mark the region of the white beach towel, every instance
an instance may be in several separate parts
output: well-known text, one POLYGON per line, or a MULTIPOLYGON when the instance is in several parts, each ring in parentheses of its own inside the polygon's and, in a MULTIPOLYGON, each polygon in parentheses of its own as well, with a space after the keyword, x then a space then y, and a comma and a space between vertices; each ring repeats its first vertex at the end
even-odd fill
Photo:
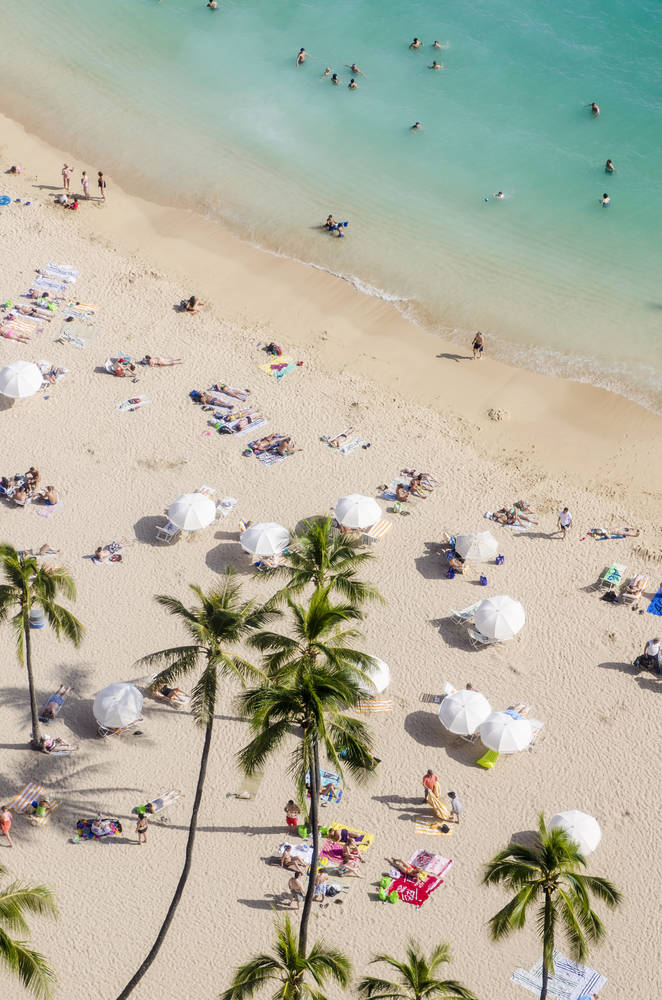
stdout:
MULTIPOLYGON (((559 1000, 579 1000, 583 995, 597 993, 602 989, 607 979, 594 970, 579 964, 554 951, 555 974, 548 981, 548 995, 559 1000)), ((542 984, 542 960, 539 960, 530 971, 520 968, 516 968, 510 980, 539 996, 542 984)))
POLYGON ((358 448, 368 443, 367 441, 359 437, 357 437, 346 442, 337 449, 338 453, 345 456, 350 454, 358 448))
POLYGON ((75 283, 78 272, 66 270, 53 265, 48 265, 46 268, 42 269, 42 276, 57 281, 62 281, 66 283, 75 283))
POLYGON ((37 277, 32 284, 32 288, 33 288, 55 292, 64 292, 66 289, 66 283, 62 281, 51 280, 51 279, 44 277, 37 277))
POLYGON ((278 463, 284 460, 286 456, 278 454, 273 454, 268 452, 259 454, 256 456, 261 463, 266 466, 270 466, 278 463))
POLYGON ((234 436, 238 438, 244 436, 250 432, 268 425, 268 421, 263 418, 253 422, 249 424, 243 429, 239 431, 234 433, 234 436))

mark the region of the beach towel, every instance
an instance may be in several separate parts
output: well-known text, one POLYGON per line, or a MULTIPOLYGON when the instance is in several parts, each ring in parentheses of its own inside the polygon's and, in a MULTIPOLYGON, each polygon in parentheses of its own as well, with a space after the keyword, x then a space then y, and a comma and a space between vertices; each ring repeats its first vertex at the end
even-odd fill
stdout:
POLYGON ((297 367, 297 364, 291 356, 284 354, 274 357, 257 367, 266 374, 273 377, 278 381, 283 378, 297 367))
POLYGON ((17 815, 24 812, 34 801, 38 801, 44 793, 44 787, 34 782, 30 782, 6 804, 7 810, 13 812, 17 815))
POLYGON ((257 459, 265 466, 272 466, 284 460, 286 456, 269 452, 267 452, 256 455, 257 459))
MULTIPOLYGON (((234 436, 238 438, 243 436, 258 429, 268 425, 268 421, 264 418, 260 418, 255 420, 239 431, 233 431, 234 436)), ((229 426, 233 426, 231 423, 229 426)))
MULTIPOLYGON (((61 805, 60 801, 55 799, 48 799, 49 807, 41 815, 37 814, 29 814, 27 817, 29 824, 37 826, 44 826, 49 823, 52 815, 61 805)), ((42 804, 40 800, 40 805, 42 804)))
MULTIPOLYGON (((55 368, 60 366, 53 366, 49 361, 41 360, 36 363, 45 379, 48 376, 53 376, 56 382, 60 381, 71 372, 67 369, 63 369, 56 371, 55 368)), ((47 388, 54 384, 49 381, 45 381, 41 388, 47 388)))
MULTIPOLYGON (((555 974, 548 979, 548 996, 561 1000, 581 1000, 582 996, 597 993, 603 988, 607 980, 596 971, 573 961, 554 950, 553 957, 555 974)), ((542 958, 528 971, 522 968, 516 968, 510 979, 539 997, 542 984, 542 958)))
POLYGON ((447 873, 453 865, 453 861, 438 854, 429 851, 423 848, 418 848, 410 858, 408 863, 419 868, 429 876, 439 877, 447 873))
POLYGON ((217 513, 226 518, 232 510, 236 507, 238 502, 236 498, 226 497, 221 500, 217 506, 217 513))
POLYGON ((65 307, 62 314, 65 319, 69 318, 85 322, 90 326, 93 316, 93 311, 92 313, 78 304, 65 307))
POLYGON ((309 866, 312 860, 313 848, 312 844, 309 844, 299 841, 291 843, 287 842, 283 843, 279 846, 279 854, 282 855, 288 846, 291 848, 291 855, 294 857, 298 857, 309 866))
POLYGON ((151 401, 146 397, 133 397, 118 404, 116 409, 120 411, 135 411, 146 405, 151 401))
POLYGON ((170 789, 160 793, 147 803, 135 807, 134 810, 138 815, 156 815, 181 798, 183 794, 179 789, 170 789))
POLYGON ((33 282, 31 287, 35 289, 46 290, 50 292, 56 292, 61 293, 66 291, 66 282, 61 280, 54 280, 44 277, 38 277, 33 282))
POLYGON ((366 713, 384 713, 393 711, 393 700, 385 700, 371 699, 369 700, 360 700, 357 707, 359 712, 366 713))
POLYGON ((69 323, 63 326, 58 340, 62 343, 66 343, 81 349, 85 349, 98 334, 88 326, 84 326, 80 321, 69 323))
POLYGON ((430 876, 422 880, 409 878, 401 874, 399 877, 392 880, 387 890, 387 894, 395 891, 401 901, 419 908, 424 904, 432 893, 443 884, 443 878, 430 876))
POLYGON ((80 840, 84 840, 103 839, 110 836, 115 836, 122 832, 122 826, 119 819, 112 819, 108 821, 110 824, 109 830, 100 837, 96 834, 92 832, 91 826, 94 821, 93 819, 86 819, 84 820, 78 820, 76 825, 77 829, 77 835, 80 840))
POLYGON ((360 437, 356 437, 347 441, 337 449, 332 449, 345 456, 350 454, 360 447, 361 447, 369 443, 366 440, 360 437))
POLYGON ((236 796, 237 798, 245 800, 255 799, 264 778, 264 771, 258 770, 251 775, 244 776, 236 796))
POLYGON ((649 613, 659 616, 662 616, 662 589, 658 589, 656 594, 651 601, 647 609, 649 613))
MULTIPOLYGON (((340 802, 342 797, 341 776, 335 773, 320 768, 320 788, 327 786, 334 786, 320 796, 323 805, 331 803, 336 804, 340 802)), ((306 784, 309 785, 310 779, 310 772, 306 773, 306 784)), ((310 793, 308 790, 306 798, 310 798, 310 793)))
POLYGON ((444 832, 441 828, 442 825, 447 825, 439 822, 433 823, 429 823, 421 821, 415 821, 414 828, 415 835, 438 836, 452 836, 453 827, 448 825, 448 830, 444 832))
POLYGON ((55 265, 49 264, 46 268, 42 269, 42 276, 52 280, 69 284, 75 283, 78 275, 78 271, 69 268, 65 268, 55 265))
POLYGON ((62 501, 58 500, 56 504, 52 505, 32 505, 38 515, 45 518, 48 518, 63 507, 62 501))
POLYGON ((393 525, 393 521, 387 518, 382 518, 368 530, 363 532, 363 537, 371 542, 375 542, 381 540, 391 529, 393 525))
POLYGON ((400 485, 408 487, 411 481, 410 477, 397 476, 393 479, 390 482, 384 490, 380 494, 383 499, 395 501, 397 499, 396 494, 396 488, 400 485))

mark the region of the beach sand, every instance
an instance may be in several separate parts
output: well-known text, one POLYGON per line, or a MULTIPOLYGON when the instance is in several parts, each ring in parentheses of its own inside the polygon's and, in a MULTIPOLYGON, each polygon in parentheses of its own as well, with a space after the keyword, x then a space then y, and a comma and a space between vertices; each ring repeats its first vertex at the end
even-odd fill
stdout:
MULTIPOLYGON (((272 586, 255 574, 238 543, 239 518, 278 521, 293 528, 302 518, 327 512, 338 496, 355 491, 370 494, 408 465, 434 473, 440 483, 428 499, 413 501, 378 547, 368 576, 387 600, 366 615, 363 648, 391 664, 393 713, 367 717, 377 736, 378 775, 363 788, 350 779, 341 803, 323 815, 376 834, 362 880, 351 879, 342 903, 315 909, 311 933, 348 952, 360 975, 376 950, 400 954, 408 934, 430 949, 439 939, 450 942, 455 959, 447 971, 486 1000, 526 996, 509 978, 515 966, 531 967, 540 956, 533 926, 495 947, 485 925, 507 897, 480 886, 481 866, 515 834, 536 828, 537 815, 577 807, 597 816, 604 833, 589 870, 611 878, 626 894, 622 907, 606 917, 608 940, 588 961, 609 980, 603 996, 616 999, 647 993, 660 959, 658 920, 650 906, 650 887, 659 881, 656 748, 662 730, 653 675, 634 676, 629 663, 659 629, 658 619, 604 603, 588 588, 613 560, 648 576, 651 595, 662 577, 661 472, 655 457, 661 421, 635 405, 600 390, 507 368, 486 358, 480 362, 457 359, 458 349, 408 323, 396 310, 325 274, 259 251, 189 215, 132 199, 109 179, 108 204, 82 204, 76 214, 49 204, 64 161, 96 171, 2 119, 2 169, 20 162, 23 175, 2 178, 1 192, 33 202, 1 209, 2 299, 18 300, 40 268, 53 261, 79 270, 73 298, 97 305, 93 339, 85 351, 55 341, 63 327, 58 316, 26 346, 0 339, 0 362, 47 359, 72 371, 62 382, 28 400, 2 404, 2 475, 36 466, 61 494, 62 507, 44 519, 35 508, 0 507, 0 536, 18 547, 52 543, 79 585, 75 609, 88 631, 79 652, 35 632, 35 676, 43 700, 63 682, 74 689, 52 731, 82 746, 76 755, 59 761, 25 750, 30 727, 25 676, 16 662, 9 628, 0 629, 5 678, 1 708, 3 750, 0 798, 7 799, 32 779, 63 803, 44 830, 15 818, 13 852, 0 845, 0 860, 17 877, 54 886, 61 913, 58 923, 31 919, 33 942, 57 967, 59 996, 117 996, 153 942, 180 873, 202 739, 186 708, 177 712, 146 696, 140 734, 102 742, 90 711, 95 692, 113 681, 147 682, 136 658, 184 639, 180 628, 152 600, 157 592, 188 600, 187 584, 212 587, 226 566, 236 567, 248 596, 267 597, 272 586), (500 760, 491 773, 474 766, 480 748, 445 734, 429 696, 470 681, 498 708, 525 701, 546 725, 533 751, 500 760), (274 431, 291 433, 302 451, 269 469, 241 452, 250 439, 208 434, 207 417, 187 394, 221 379, 248 388, 274 431), (386 854, 407 858, 420 845, 451 856, 454 869, 422 911, 375 901, 386 854), (448 617, 450 610, 502 592, 523 601, 528 623, 514 642, 476 652, 448 617), (154 544, 155 528, 173 497, 206 484, 239 502, 229 517, 171 546, 154 544), (442 533, 493 528, 506 563, 484 567, 489 586, 478 591, 479 566, 450 581, 436 547, 442 533), (413 819, 426 817, 420 778, 430 766, 464 801, 463 821, 448 840, 414 837, 413 819), (166 823, 151 822, 145 849, 137 854, 133 807, 169 787, 185 791, 166 823), (177 368, 140 369, 138 385, 106 374, 103 362, 121 352, 183 357, 177 368), (99 811, 121 818, 125 834, 109 842, 72 844, 76 820, 99 811), (540 525, 522 533, 487 523, 482 514, 522 497, 539 512, 540 525), (272 339, 303 364, 279 383, 257 370, 266 357, 257 345, 272 339), (372 446, 343 458, 319 440, 352 425, 372 446), (580 542, 589 527, 639 525, 638 539, 580 542), (113 540, 126 541, 121 564, 96 566, 85 556, 113 540), (568 504, 576 520, 568 541, 552 536, 558 511, 568 504), (209 304, 198 316, 181 315, 173 306, 193 292, 209 304), (148 395, 151 404, 136 412, 117 412, 117 403, 134 395, 148 395), (489 409, 508 411, 509 420, 490 420, 489 409)), ((282 806, 293 793, 285 754, 270 762, 255 801, 236 800, 241 781, 233 756, 248 739, 229 686, 221 694, 191 876, 164 948, 137 992, 146 1000, 215 995, 228 984, 231 968, 264 947, 287 878, 267 861, 286 837, 282 806)), ((4 997, 24 996, 16 983, 3 983, 4 997)))

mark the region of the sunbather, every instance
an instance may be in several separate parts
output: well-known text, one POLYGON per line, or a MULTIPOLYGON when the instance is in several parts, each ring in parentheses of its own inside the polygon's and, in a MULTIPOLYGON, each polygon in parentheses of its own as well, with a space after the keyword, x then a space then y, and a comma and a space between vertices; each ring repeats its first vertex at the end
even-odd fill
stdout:
POLYGON ((403 502, 408 502, 409 498, 409 488, 402 483, 398 483, 395 490, 396 501, 403 502))
POLYGON ((169 687, 164 684, 159 688, 153 691, 154 696, 160 699, 166 700, 175 705, 187 704, 190 699, 190 695, 189 695, 181 689, 169 687))
POLYGON ((139 363, 146 366, 172 366, 183 362, 183 359, 155 357, 145 355, 144 357, 139 363))
POLYGON ((384 859, 394 868, 399 871, 404 875, 408 877, 415 878, 422 874, 422 870, 418 867, 410 864, 402 859, 396 858, 387 858, 384 859))
POLYGON ((63 703, 65 698, 70 693, 71 688, 61 685, 57 691, 50 697, 47 703, 40 713, 40 718, 51 719, 55 719, 63 703))
POLYGON ((55 549, 50 544, 46 543, 38 549, 27 548, 22 550, 17 550, 20 557, 44 557, 59 554, 60 550, 55 549))
POLYGON ((193 294, 188 300, 182 300, 180 304, 180 309, 189 313, 198 313, 198 308, 205 304, 196 298, 193 294))
POLYGON ((113 363, 112 372, 116 377, 134 377, 136 370, 136 366, 127 359, 120 358, 115 362, 113 363))
POLYGON ((193 397, 205 408, 220 408, 228 410, 232 410, 235 404, 219 398, 219 394, 215 392, 194 390, 193 397))
POLYGON ((353 432, 355 429, 350 427, 344 432, 336 436, 335 438, 327 440, 328 445, 333 448, 338 448, 342 446, 353 432))
POLYGON ((28 343, 31 338, 26 334, 13 329, 0 328, 0 334, 3 338, 22 343, 28 343))
POLYGON ((434 478, 431 474, 422 472, 416 473, 414 469, 404 468, 400 471, 402 475, 407 475, 419 481, 428 483, 431 485, 437 484, 438 480, 434 478))
POLYGON ((40 740, 40 751, 46 754, 72 752, 78 750, 80 747, 65 743, 61 738, 52 738, 43 736, 40 740))
POLYGON ((240 400, 245 401, 250 391, 251 390, 232 387, 224 383, 216 383, 211 388, 213 391, 220 392, 227 396, 235 398, 240 400))
POLYGON ((295 871, 301 874, 305 874, 307 866, 302 859, 291 854, 292 849, 290 845, 287 845, 282 853, 280 861, 280 865, 287 870, 291 871, 295 871))
POLYGON ((251 449, 255 454, 260 454, 271 450, 281 445, 280 444, 289 442, 290 438, 280 434, 273 433, 249 445, 251 449))

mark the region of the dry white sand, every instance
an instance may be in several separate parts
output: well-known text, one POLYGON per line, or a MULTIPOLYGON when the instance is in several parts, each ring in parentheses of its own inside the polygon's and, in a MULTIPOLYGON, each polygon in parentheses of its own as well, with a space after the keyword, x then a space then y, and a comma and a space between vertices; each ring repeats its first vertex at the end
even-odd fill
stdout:
MULTIPOLYGON (((407 464, 436 474, 441 484, 427 500, 414 501, 376 550, 370 576, 387 600, 367 613, 364 648, 391 664, 394 713, 372 717, 382 766, 367 787, 350 786, 329 817, 376 833, 363 880, 353 879, 345 903, 314 911, 312 933, 349 952, 360 974, 377 949, 398 954, 411 933, 428 949, 441 938, 453 946, 452 974, 486 1000, 526 997, 508 978, 516 965, 532 966, 540 954, 532 926, 496 948, 489 942, 486 923, 506 897, 480 886, 481 865, 515 833, 535 828, 537 815, 577 807, 598 816, 604 835, 589 870, 612 878, 626 895, 622 908, 607 916, 608 940, 589 961, 609 979, 605 997, 648 996, 660 959, 658 908, 649 899, 660 879, 657 758, 660 684, 652 675, 633 676, 630 661, 661 628, 658 619, 605 603, 586 589, 614 559, 648 575, 650 595, 662 576, 658 465, 649 470, 660 421, 607 393, 516 372, 490 362, 432 367, 431 338, 335 283, 346 310, 323 314, 325 277, 279 262, 232 242, 240 265, 231 280, 224 265, 213 293, 211 247, 177 254, 186 244, 159 237, 139 206, 112 186, 108 206, 82 205, 77 215, 49 205, 49 192, 32 184, 57 184, 61 158, 7 122, 2 163, 22 162, 26 173, 0 184, 13 197, 32 198, 32 206, 1 209, 2 298, 16 299, 50 260, 79 268, 74 298, 98 305, 94 341, 86 351, 54 342, 62 325, 57 317, 27 346, 0 339, 0 361, 47 359, 72 371, 57 387, 2 409, 2 475, 36 467, 61 493, 62 508, 46 519, 33 508, 0 507, 0 537, 19 547, 54 544, 79 585, 76 612, 88 630, 79 652, 35 632, 35 675, 41 697, 65 683, 74 689, 52 731, 81 745, 73 758, 51 759, 25 749, 30 727, 26 685, 7 626, 0 630, 4 678, 0 709, 2 748, 0 799, 10 798, 27 780, 38 780, 63 804, 48 828, 33 830, 21 816, 13 822, 14 851, 0 844, 0 860, 18 877, 53 885, 61 912, 59 922, 32 921, 34 943, 58 969, 58 997, 114 997, 137 967, 154 939, 180 872, 202 739, 189 714, 145 698, 143 735, 101 741, 90 710, 95 692, 114 680, 144 684, 136 658, 183 639, 182 630, 152 600, 156 592, 188 599, 188 582, 211 588, 227 565, 237 568, 249 597, 269 594, 238 544, 238 519, 275 520, 292 527, 303 517, 326 512, 338 496, 354 491, 370 494, 407 464), (406 857, 418 846, 436 847, 438 840, 414 837, 413 819, 425 815, 419 781, 428 766, 463 799, 463 822, 440 849, 455 861, 446 882, 421 909, 377 903, 374 885, 384 871, 384 854, 406 857), (427 696, 440 693, 445 682, 481 688, 496 709, 523 700, 546 726, 533 752, 500 759, 491 773, 474 766, 482 750, 445 733, 427 696), (187 396, 219 379, 250 388, 274 431, 290 432, 304 450, 271 469, 241 454, 247 439, 205 434, 206 416, 187 396), (478 568, 450 582, 434 546, 443 531, 484 529, 483 512, 523 497, 540 512, 540 526, 520 535, 494 525, 506 564, 487 566, 488 588, 477 590, 478 568), (527 608, 527 626, 514 642, 475 652, 448 612, 498 592, 512 594, 527 608), (239 501, 230 517, 172 546, 154 545, 154 529, 170 500, 205 483, 239 501), (134 805, 170 786, 185 791, 167 826, 151 823, 146 848, 136 853, 134 805), (121 350, 186 358, 178 368, 141 370, 138 386, 98 370, 121 350), (122 818, 126 835, 106 843, 71 843, 76 820, 99 811, 122 818), (258 340, 274 338, 305 364, 278 384, 259 371, 258 340), (373 446, 342 458, 318 439, 353 425, 373 446), (643 528, 639 540, 579 541, 587 528, 627 523, 643 528), (85 556, 115 538, 127 541, 122 564, 97 567, 85 556), (178 315, 172 306, 194 290, 213 304, 197 316, 178 315), (574 513, 575 527, 566 544, 550 534, 565 503, 574 513), (140 412, 118 413, 115 404, 138 393, 152 401, 140 412), (492 405, 510 409, 513 421, 493 424, 485 415, 492 405), (150 238, 139 253, 125 250, 137 243, 138 218, 150 238), (406 354, 395 328, 410 331, 406 354), (278 267, 287 301, 277 301, 278 267), (251 273, 247 259, 268 261, 251 273), (362 344, 349 334, 365 328, 362 344)), ((164 948, 136 995, 146 998, 214 997, 228 982, 231 968, 264 946, 287 877, 265 863, 284 837, 282 806, 292 793, 285 754, 271 762, 255 802, 234 799, 240 780, 233 757, 248 735, 234 713, 232 685, 221 696, 191 878, 164 948)), ((24 996, 17 984, 3 981, 3 997, 24 996)))

